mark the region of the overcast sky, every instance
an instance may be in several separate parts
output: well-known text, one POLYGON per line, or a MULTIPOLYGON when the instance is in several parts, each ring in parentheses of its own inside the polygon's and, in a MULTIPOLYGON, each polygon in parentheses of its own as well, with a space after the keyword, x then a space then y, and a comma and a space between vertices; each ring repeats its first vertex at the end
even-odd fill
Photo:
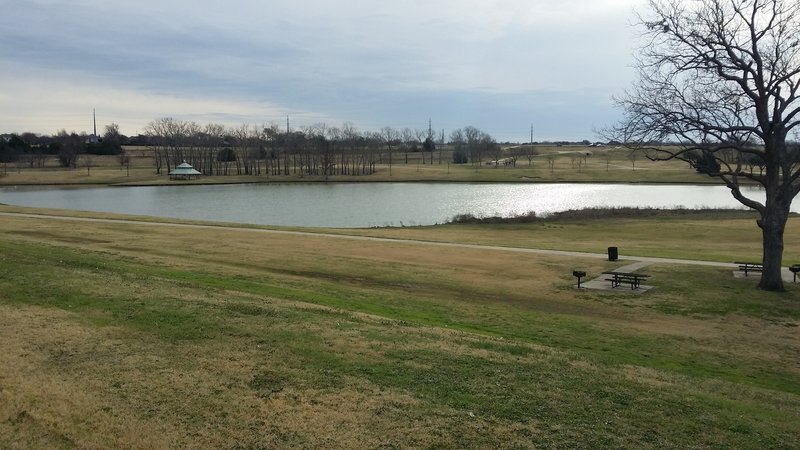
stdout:
POLYGON ((236 125, 285 122, 288 114, 293 128, 322 122, 334 127, 350 121, 360 130, 377 130, 385 126, 427 129, 429 117, 436 132, 473 125, 503 141, 528 141, 532 124, 535 140, 595 139, 594 130, 614 122, 620 116, 611 99, 633 81, 632 56, 637 45, 636 30, 630 26, 634 10, 643 10, 642 0, 227 0, 137 0, 0 0, 0 133, 29 131, 51 134, 61 130, 92 133, 92 107, 97 109, 98 128, 115 121, 128 136, 142 132, 147 123, 161 117, 236 125))

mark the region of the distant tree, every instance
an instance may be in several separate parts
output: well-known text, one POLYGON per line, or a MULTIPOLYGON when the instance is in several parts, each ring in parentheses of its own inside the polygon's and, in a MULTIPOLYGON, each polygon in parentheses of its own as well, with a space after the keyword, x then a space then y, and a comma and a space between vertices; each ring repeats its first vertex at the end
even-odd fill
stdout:
POLYGON ((502 146, 497 143, 494 138, 489 135, 484 133, 481 138, 482 144, 485 148, 487 153, 492 155, 496 165, 496 167, 500 165, 503 158, 503 150, 502 146))
POLYGON ((400 132, 401 140, 401 144, 404 151, 405 159, 405 164, 408 164, 408 154, 409 150, 412 146, 415 141, 414 136, 414 132, 409 128, 405 128, 400 132))
POLYGON ((528 159, 529 167, 533 167, 533 160, 539 153, 535 146, 531 144, 532 145, 526 145, 522 146, 524 156, 528 159))
POLYGON ((219 162, 231 162, 236 161, 236 153, 233 148, 229 147, 224 147, 217 152, 216 160, 219 162))
POLYGON ((389 175, 392 176, 392 156, 393 146, 398 137, 398 132, 391 127, 387 126, 381 129, 381 136, 384 143, 386 147, 388 153, 389 175))
POLYGON ((687 152, 686 157, 687 160, 691 161, 691 165, 695 168, 697 172, 714 177, 720 172, 721 168, 719 160, 715 157, 713 153, 707 150, 698 150, 693 152, 687 152))
POLYGON ((557 156, 556 153, 550 152, 548 152, 546 158, 548 163, 548 167, 549 167, 551 172, 555 171, 554 170, 555 162, 557 156))
POLYGON ((69 133, 62 129, 57 135, 57 139, 59 144, 57 157, 60 165, 63 167, 69 167, 76 168, 80 154, 82 153, 85 146, 85 139, 81 136, 73 132, 69 133))
POLYGON ((431 137, 427 137, 424 142, 422 147, 423 149, 423 153, 427 151, 430 155, 430 161, 432 165, 433 163, 433 153, 436 149, 436 145, 434 141, 431 137))
POLYGON ((90 171, 91 169, 94 165, 94 158, 92 155, 86 154, 81 159, 81 163, 87 170, 87 176, 90 176, 90 171))
POLYGON ((13 135, 7 140, 0 138, 0 162, 4 163, 15 162, 19 160, 21 154, 22 154, 29 150, 29 146, 17 135, 13 135))
POLYGON ((412 152, 422 152, 421 158, 422 160, 422 164, 425 164, 425 151, 423 146, 424 144, 426 133, 425 131, 417 128, 414 132, 414 141, 412 147, 412 152))
POLYGON ((635 166, 638 155, 636 151, 631 151, 627 156, 630 161, 631 161, 632 165, 632 170, 635 171, 635 166))
POLYGON ((129 156, 123 148, 122 152, 120 152, 118 156, 118 160, 120 164, 120 169, 125 166, 126 170, 126 176, 130 176, 130 164, 131 160, 130 155, 129 156))
POLYGON ((761 155, 753 154, 742 154, 742 163, 748 167, 751 175, 754 173, 754 167, 759 167, 759 176, 763 176, 763 172, 765 167, 765 163, 761 155))
POLYGON ((106 134, 98 140, 89 139, 85 144, 84 153, 96 155, 118 155, 122 150, 122 142, 124 138, 119 132, 119 128, 117 124, 106 125, 106 134))
POLYGON ((466 145, 470 160, 473 165, 479 166, 482 162, 482 150, 480 142, 482 132, 474 126, 466 126, 463 130, 464 137, 466 141, 466 145))
POLYGON ((102 142, 108 150, 107 149, 108 154, 118 154, 122 152, 122 145, 127 140, 126 136, 122 135, 119 130, 119 125, 115 123, 111 123, 110 125, 106 125, 104 134, 102 140, 102 142))
MULTIPOLYGON (((167 149, 167 124, 174 119, 171 118, 162 118, 149 122, 145 128, 146 141, 148 142, 148 146, 152 151, 152 156, 156 174, 161 174, 163 165, 167 159, 166 155, 167 149)), ((169 172, 169 167, 166 171, 169 172)))
POLYGON ((466 146, 466 139, 462 130, 461 129, 457 129, 451 132, 450 139, 453 146, 453 151, 452 155, 453 163, 458 164, 464 164, 468 163, 468 152, 466 146))

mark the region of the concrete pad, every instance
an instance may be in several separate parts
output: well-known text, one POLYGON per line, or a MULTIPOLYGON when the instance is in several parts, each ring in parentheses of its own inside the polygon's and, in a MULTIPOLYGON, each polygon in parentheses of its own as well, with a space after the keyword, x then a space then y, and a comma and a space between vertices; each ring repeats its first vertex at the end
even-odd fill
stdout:
POLYGON ((621 285, 617 287, 612 287, 610 281, 606 281, 604 277, 599 278, 581 283, 581 289, 590 289, 610 292, 636 294, 641 294, 654 288, 654 286, 648 285, 641 285, 636 289, 631 289, 629 285, 621 285))
MULTIPOLYGON (((782 267, 782 278, 784 282, 791 283, 795 283, 794 278, 795 278, 794 274, 790 271, 788 267, 784 267, 783 269, 782 267)), ((800 283, 800 273, 798 273, 798 277, 797 275, 798 281, 796 282, 800 283)))
MULTIPOLYGON (((751 272, 746 276, 743 271, 736 270, 732 272, 734 278, 739 279, 752 279, 756 281, 756 282, 760 280, 761 272, 751 272)), ((783 267, 781 271, 782 278, 785 283, 794 283, 794 274, 790 271, 788 267, 783 267)), ((800 274, 798 274, 798 283, 800 283, 800 274)))
POLYGON ((654 263, 647 261, 638 261, 615 269, 615 271, 622 272, 634 272, 650 265, 654 263))
POLYGON ((759 280, 761 275, 761 272, 749 272, 746 276, 743 271, 738 271, 738 270, 732 272, 734 278, 739 279, 750 279, 759 280))
MULTIPOLYGON (((631 289, 629 285, 622 284, 622 285, 615 287, 611 287, 611 282, 606 280, 609 275, 602 275, 598 277, 581 283, 581 289, 590 289, 611 292, 624 292, 634 294, 641 294, 655 287, 650 285, 641 285, 635 289, 631 289)), ((614 271, 625 272, 634 272, 654 263, 650 261, 638 261, 618 268, 614 271)))

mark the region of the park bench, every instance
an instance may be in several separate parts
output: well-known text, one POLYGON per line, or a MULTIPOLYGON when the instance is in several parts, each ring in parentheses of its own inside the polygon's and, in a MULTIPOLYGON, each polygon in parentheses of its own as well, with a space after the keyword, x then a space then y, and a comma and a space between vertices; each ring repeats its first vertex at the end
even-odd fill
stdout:
POLYGON ((744 272, 747 277, 749 272, 763 272, 763 267, 761 263, 747 262, 735 262, 738 266, 740 271, 744 272))
POLYGON ((630 284, 631 289, 638 289, 643 281, 647 279, 650 275, 613 271, 602 272, 602 274, 611 276, 605 280, 611 282, 612 289, 624 284, 630 284))

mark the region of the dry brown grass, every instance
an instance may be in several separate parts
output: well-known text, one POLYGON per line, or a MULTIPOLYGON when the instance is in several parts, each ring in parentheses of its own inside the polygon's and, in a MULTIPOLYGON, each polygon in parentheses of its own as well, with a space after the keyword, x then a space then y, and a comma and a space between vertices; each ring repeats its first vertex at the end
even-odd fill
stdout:
MULTIPOLYGON (((431 412, 419 407, 420 401, 404 392, 377 387, 360 379, 345 379, 334 390, 294 385, 290 378, 293 368, 285 366, 283 349, 226 338, 200 345, 182 344, 166 346, 145 336, 130 336, 128 331, 112 328, 97 329, 75 320, 74 314, 36 307, 10 307, 0 306, 0 336, 4 343, 0 379, 4 388, 0 393, 0 440, 6 448, 76 447, 81 448, 134 448, 279 447, 348 448, 457 446, 456 440, 443 430, 460 427, 475 437, 490 431, 501 442, 511 443, 519 439, 513 431, 526 425, 507 423, 496 429, 492 420, 472 417, 469 412, 444 408, 431 412), (253 389, 253 380, 259 376, 263 384, 253 389), (129 347, 133 337, 137 347, 129 347)), ((381 358, 382 353, 398 348, 413 351, 434 345, 438 350, 495 359, 509 359, 501 354, 446 343, 459 335, 435 330, 435 336, 446 340, 421 346, 384 343, 381 349, 371 348, 357 336, 370 329, 383 328, 382 320, 360 316, 361 331, 355 335, 325 326, 289 325, 320 337, 333 352, 345 350, 362 358, 381 358)))
MULTIPOLYGON (((720 416, 731 406, 781 412, 786 419, 760 418, 783 433, 799 405, 796 394, 649 366, 647 362, 619 364, 602 359, 602 346, 624 354, 625 347, 666 345, 653 353, 672 351, 677 365, 713 358, 724 369, 735 362, 781 368, 788 377, 800 376, 800 329, 794 316, 701 313, 665 314, 660 308, 692 302, 670 274, 684 270, 676 266, 652 267, 660 288, 640 297, 575 292, 570 270, 577 264, 594 274, 610 266, 607 261, 511 253, 497 250, 432 247, 407 243, 359 241, 308 235, 271 234, 255 230, 192 228, 125 223, 77 222, 7 216, 0 219, 0 243, 25 243, 32 249, 75 250, 123 268, 54 265, 49 283, 63 291, 109 302, 130 301, 142 308, 171 305, 209 320, 209 339, 168 339, 158 333, 158 326, 134 322, 138 309, 48 307, 0 301, 0 446, 12 448, 204 448, 209 447, 282 448, 458 448, 473 443, 478 447, 574 446, 600 433, 611 446, 647 446, 640 423, 664 433, 671 428, 690 432, 691 427, 658 419, 646 408, 650 401, 669 409, 681 401, 701 410, 699 420, 720 416), (517 396, 533 396, 544 411, 560 411, 567 415, 556 420, 543 414, 517 419, 487 412, 487 406, 440 402, 413 384, 391 383, 372 371, 397 370, 397 379, 408 373, 431 374, 455 359, 470 367, 497 368, 494 376, 462 380, 457 369, 451 386, 487 391, 507 382, 506 368, 519 368, 520 383, 507 386, 517 396), (602 400, 580 386, 604 380, 603 394, 623 389, 641 393, 612 416, 581 416, 581 409, 602 400), (262 283, 308 293, 308 297, 259 294, 235 284, 201 284, 207 278, 262 283), (393 320, 369 310, 378 301, 385 302, 387 315, 413 301, 421 307, 416 319, 393 320), (445 315, 446 326, 427 326, 441 309, 445 315), (485 332, 462 331, 469 321, 487 326, 485 332), (324 306, 326 294, 350 306, 324 306), (170 271, 198 275, 198 280, 176 278, 170 271), (561 378, 576 378, 576 385, 559 385, 561 378)), ((730 437, 718 427, 708 434, 719 433, 717 444, 730 437)), ((729 280, 729 290, 744 289, 743 282, 729 280)), ((681 447, 681 436, 672 434, 667 441, 681 447)), ((513 235, 493 238, 511 243, 520 236, 513 235)))

